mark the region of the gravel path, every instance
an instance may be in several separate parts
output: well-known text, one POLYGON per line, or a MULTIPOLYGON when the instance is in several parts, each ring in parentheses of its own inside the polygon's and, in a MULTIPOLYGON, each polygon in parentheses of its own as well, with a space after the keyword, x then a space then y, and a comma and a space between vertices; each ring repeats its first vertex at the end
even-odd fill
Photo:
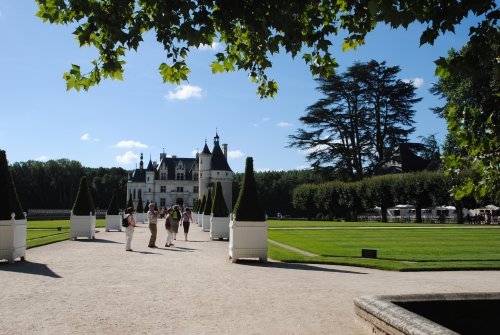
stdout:
MULTIPOLYGON (((271 261, 265 264, 250 261, 233 264, 228 261, 228 241, 210 241, 207 233, 196 226, 192 226, 191 241, 186 242, 177 240, 175 248, 148 249, 149 229, 142 224, 135 232, 132 247, 137 252, 124 252, 124 232, 99 232, 94 240, 67 241, 27 250, 27 262, 0 263, 0 334, 202 334, 371 334, 355 318, 353 303, 355 297, 368 294, 388 294, 466 292, 500 292, 500 271, 432 272, 402 273, 333 265, 285 264, 271 261)), ((165 233, 160 225, 157 246, 164 245, 165 233)))

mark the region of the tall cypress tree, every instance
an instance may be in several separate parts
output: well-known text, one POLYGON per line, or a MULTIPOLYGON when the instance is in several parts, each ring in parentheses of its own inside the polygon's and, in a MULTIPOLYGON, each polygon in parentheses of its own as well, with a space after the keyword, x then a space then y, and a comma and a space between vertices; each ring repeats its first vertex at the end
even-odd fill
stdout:
POLYGON ((206 199, 206 195, 204 195, 201 202, 201 205, 200 205, 198 213, 201 214, 202 214, 207 200, 206 199))
POLYGON ((228 215, 228 211, 227 207, 222 190, 222 187, 221 182, 218 181, 216 187, 212 209, 212 213, 214 217, 227 217, 228 215))
POLYGON ((119 213, 119 207, 116 195, 116 191, 113 191, 111 199, 107 212, 108 215, 118 215, 119 213))
POLYGON ((18 197, 16 189, 9 169, 5 151, 0 149, 0 220, 11 220, 11 213, 15 213, 15 220, 25 219, 24 214, 20 203, 18 197))
POLYGON ((90 212, 92 216, 95 215, 95 208, 93 200, 90 191, 86 176, 81 176, 80 183, 77 195, 72 209, 73 215, 88 216, 90 212))
POLYGON ((265 221, 266 219, 265 211, 260 201, 257 191, 253 168, 253 157, 247 157, 243 182, 236 204, 233 210, 235 220, 242 221, 265 221))
POLYGON ((211 211, 212 205, 213 204, 211 191, 209 188, 207 199, 205 205, 203 209, 203 214, 206 215, 211 215, 211 211))

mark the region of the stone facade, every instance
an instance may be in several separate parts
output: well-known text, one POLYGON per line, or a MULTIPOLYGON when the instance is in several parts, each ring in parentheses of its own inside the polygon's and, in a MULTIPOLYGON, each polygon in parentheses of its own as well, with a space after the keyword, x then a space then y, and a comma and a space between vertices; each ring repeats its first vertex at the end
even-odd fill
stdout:
POLYGON ((232 184, 234 175, 227 162, 227 145, 223 143, 224 153, 219 144, 219 135, 215 134, 213 151, 209 151, 206 141, 202 153, 197 153, 196 158, 180 158, 176 156, 167 157, 165 152, 161 153, 159 163, 150 159, 147 167, 144 169, 143 153, 141 156, 139 168, 130 172, 127 185, 127 201, 131 196, 135 208, 141 198, 144 205, 154 201, 158 207, 167 207, 177 203, 181 203, 192 208, 194 200, 207 194, 210 188, 213 194, 217 181, 221 182, 224 196, 228 209, 232 210, 232 184))

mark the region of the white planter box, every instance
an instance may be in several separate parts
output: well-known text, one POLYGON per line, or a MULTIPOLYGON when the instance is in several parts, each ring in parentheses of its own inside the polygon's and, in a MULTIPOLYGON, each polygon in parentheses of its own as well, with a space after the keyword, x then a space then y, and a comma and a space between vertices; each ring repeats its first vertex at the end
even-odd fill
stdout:
POLYGON ((230 220, 229 216, 227 217, 213 217, 213 215, 210 219, 210 238, 213 239, 229 239, 229 226, 230 220))
POLYGON ((70 220, 70 238, 75 240, 79 237, 87 237, 90 239, 95 239, 95 234, 96 216, 94 215, 85 216, 75 215, 71 215, 70 220))
POLYGON ((210 231, 210 220, 211 216, 209 215, 203 215, 202 223, 203 231, 207 232, 210 231))
POLYGON ((233 263, 240 258, 257 258, 262 262, 267 262, 268 240, 268 228, 267 221, 241 221, 231 220, 229 226, 230 235, 229 238, 229 257, 233 263))
POLYGON ((111 230, 115 230, 122 231, 121 220, 122 222, 122 215, 107 215, 106 213, 106 222, 105 231, 107 232, 111 230))
POLYGON ((17 258, 20 258, 21 262, 25 260, 26 248, 26 241, 27 221, 26 219, 16 220, 13 218, 10 220, 0 220, 0 259, 5 259, 9 261, 9 263, 14 263, 17 258))
POLYGON ((134 216, 136 220, 136 223, 144 223, 148 222, 147 213, 135 213, 134 216))
POLYGON ((203 227, 202 226, 203 215, 199 213, 197 213, 197 224, 199 227, 203 227))

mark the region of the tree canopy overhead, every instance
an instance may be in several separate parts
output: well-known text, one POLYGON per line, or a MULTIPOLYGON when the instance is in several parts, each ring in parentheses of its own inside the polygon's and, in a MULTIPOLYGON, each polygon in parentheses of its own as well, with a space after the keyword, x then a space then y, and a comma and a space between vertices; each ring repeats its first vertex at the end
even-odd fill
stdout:
POLYGON ((337 65, 331 51, 333 37, 337 35, 343 36, 342 49, 348 50, 364 43, 365 36, 379 23, 385 23, 394 28, 407 27, 414 22, 420 22, 426 26, 421 35, 420 44, 433 43, 440 34, 454 31, 454 27, 470 14, 484 17, 484 21, 471 28, 471 36, 479 34, 481 25, 492 26, 491 20, 498 20, 498 11, 495 0, 453 0, 449 1, 435 0, 313 0, 309 1, 299 0, 282 1, 277 0, 51 0, 36 0, 39 5, 38 15, 42 20, 57 24, 71 24, 77 26, 73 33, 78 39, 80 46, 90 46, 98 49, 99 57, 93 60, 89 72, 82 71, 79 65, 75 65, 64 75, 68 89, 87 90, 103 78, 122 79, 125 54, 128 50, 137 50, 143 40, 142 35, 149 31, 154 31, 158 42, 162 44, 165 51, 165 61, 158 66, 164 82, 177 83, 187 79, 190 71, 186 63, 190 49, 220 41, 224 46, 223 52, 217 53, 211 65, 213 73, 237 70, 244 70, 258 86, 260 97, 273 96, 277 91, 277 83, 266 75, 268 69, 272 66, 271 57, 274 53, 285 52, 293 56, 300 55, 315 76, 327 77, 332 74, 337 65))

